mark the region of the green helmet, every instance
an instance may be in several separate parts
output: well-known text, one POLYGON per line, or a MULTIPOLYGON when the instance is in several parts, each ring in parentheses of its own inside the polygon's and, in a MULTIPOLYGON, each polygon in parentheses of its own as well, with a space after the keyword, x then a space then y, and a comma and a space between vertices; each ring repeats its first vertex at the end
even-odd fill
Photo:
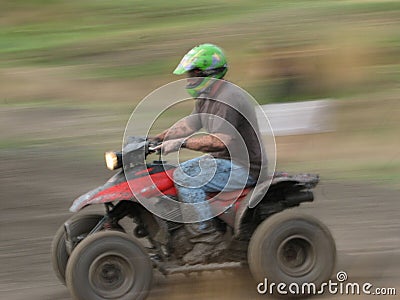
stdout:
POLYGON ((226 73, 228 68, 226 59, 222 49, 215 45, 211 44, 202 44, 191 49, 182 59, 174 71, 173 74, 181 75, 187 73, 194 79, 188 81, 187 90, 192 97, 196 97, 207 90, 215 81, 214 79, 222 79, 226 73))

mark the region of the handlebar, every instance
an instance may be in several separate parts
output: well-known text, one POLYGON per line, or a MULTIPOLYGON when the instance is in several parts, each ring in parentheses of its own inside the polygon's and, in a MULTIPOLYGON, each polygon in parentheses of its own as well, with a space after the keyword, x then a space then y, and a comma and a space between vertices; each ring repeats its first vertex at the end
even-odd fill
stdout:
POLYGON ((162 142, 156 141, 146 141, 146 144, 147 154, 158 152, 160 152, 160 150, 158 149, 156 150, 155 148, 160 145, 162 144, 162 142))

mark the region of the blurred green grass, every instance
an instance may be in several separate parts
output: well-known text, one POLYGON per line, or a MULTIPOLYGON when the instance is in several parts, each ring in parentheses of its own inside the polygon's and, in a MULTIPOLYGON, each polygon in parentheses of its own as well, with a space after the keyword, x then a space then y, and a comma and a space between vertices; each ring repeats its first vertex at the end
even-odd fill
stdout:
POLYGON ((131 79, 148 76, 167 77, 183 53, 195 44, 208 41, 222 45, 226 50, 232 66, 229 78, 240 81, 241 85, 257 96, 261 103, 290 101, 326 97, 342 97, 362 93, 367 85, 370 90, 376 90, 385 84, 398 79, 398 69, 391 67, 397 62, 400 55, 400 1, 268 1, 252 0, 248 1, 204 0, 193 2, 181 0, 170 2, 158 0, 154 1, 130 1, 126 0, 106 1, 83 0, 79 1, 15 1, 7 0, 0 3, 1 18, 0 39, 0 67, 7 68, 19 66, 84 66, 84 71, 76 72, 76 76, 85 79, 131 79), (378 68, 380 73, 376 77, 372 68, 378 68), (243 74, 242 69, 250 70, 250 74, 243 74), (340 74, 348 75, 341 79, 340 74))

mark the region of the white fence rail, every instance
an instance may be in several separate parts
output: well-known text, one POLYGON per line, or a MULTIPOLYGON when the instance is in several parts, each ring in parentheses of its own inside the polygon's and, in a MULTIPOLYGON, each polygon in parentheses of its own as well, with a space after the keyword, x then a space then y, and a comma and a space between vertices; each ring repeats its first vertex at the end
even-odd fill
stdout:
MULTIPOLYGON (((309 134, 333 131, 335 129, 334 122, 334 113, 336 104, 335 100, 327 99, 310 101, 266 105, 260 106, 267 116, 269 120, 275 136, 309 134)), ((267 133, 268 123, 262 115, 262 112, 259 108, 256 112, 258 117, 258 121, 261 133, 267 133)))

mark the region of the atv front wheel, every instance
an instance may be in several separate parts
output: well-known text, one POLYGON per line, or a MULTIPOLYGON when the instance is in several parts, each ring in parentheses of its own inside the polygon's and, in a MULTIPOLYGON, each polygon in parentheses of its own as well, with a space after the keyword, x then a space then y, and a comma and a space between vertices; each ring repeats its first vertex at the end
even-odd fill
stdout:
POLYGON ((83 240, 74 250, 67 265, 66 276, 67 285, 74 299, 85 300, 95 300, 116 299, 123 300, 144 299, 150 289, 153 272, 152 264, 147 253, 144 249, 140 242, 124 233, 113 231, 96 233, 83 240))
MULTIPOLYGON (((65 284, 65 272, 67 263, 70 255, 70 251, 67 251, 66 242, 66 235, 64 226, 65 222, 57 231, 53 239, 51 249, 51 255, 53 268, 56 275, 61 282, 61 283, 65 284)), ((85 214, 81 215, 77 215, 68 220, 70 232, 70 239, 73 240, 73 246, 79 242, 79 239, 84 239, 103 217, 102 215, 96 214, 85 214)), ((124 231, 120 225, 116 230, 124 231)))
POLYGON ((331 276, 335 265, 336 257, 336 250, 335 243, 332 236, 327 227, 315 218, 303 214, 282 212, 270 217, 259 225, 251 238, 248 250, 248 258, 249 266, 254 278, 259 282, 263 282, 266 278, 270 283, 274 283, 277 285, 282 282, 289 286, 292 282, 299 285, 305 283, 315 284, 317 290, 322 282, 326 282, 331 276))

